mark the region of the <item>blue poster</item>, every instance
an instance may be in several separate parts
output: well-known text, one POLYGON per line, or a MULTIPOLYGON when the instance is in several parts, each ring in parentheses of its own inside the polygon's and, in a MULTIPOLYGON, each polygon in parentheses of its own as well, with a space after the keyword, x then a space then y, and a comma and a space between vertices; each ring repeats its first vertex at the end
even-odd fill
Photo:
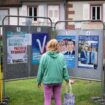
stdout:
POLYGON ((59 43, 59 51, 64 54, 65 60, 67 64, 67 67, 70 68, 74 68, 75 66, 75 36, 70 36, 72 35, 68 36, 70 35, 65 36, 67 35, 59 35, 58 34, 57 39, 59 43))
POLYGON ((32 36, 32 64, 39 64, 39 61, 41 56, 46 50, 46 45, 48 41, 48 33, 33 33, 32 36))
POLYGON ((79 36, 78 53, 78 67, 85 68, 93 69, 97 69, 98 65, 98 50, 99 36, 94 36, 96 35, 92 36, 84 36, 83 35, 79 36))

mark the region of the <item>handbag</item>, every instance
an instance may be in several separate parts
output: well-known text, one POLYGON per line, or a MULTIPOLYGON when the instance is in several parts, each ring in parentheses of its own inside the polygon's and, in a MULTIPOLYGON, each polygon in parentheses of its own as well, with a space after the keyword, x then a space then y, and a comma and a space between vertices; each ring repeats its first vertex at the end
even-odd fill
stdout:
POLYGON ((72 91, 72 88, 71 83, 68 83, 67 90, 68 90, 64 95, 64 105, 75 105, 75 97, 72 91))

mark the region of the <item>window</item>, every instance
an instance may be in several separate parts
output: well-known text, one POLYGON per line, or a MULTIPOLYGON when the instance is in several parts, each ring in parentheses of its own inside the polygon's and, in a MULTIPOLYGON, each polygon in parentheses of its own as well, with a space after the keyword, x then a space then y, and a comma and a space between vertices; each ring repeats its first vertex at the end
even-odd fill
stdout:
MULTIPOLYGON (((37 16, 37 7, 29 7, 29 11, 28 12, 29 16, 37 16)), ((34 21, 37 21, 37 18, 34 18, 34 21)))
POLYGON ((52 19, 53 22, 55 22, 59 20, 59 5, 49 5, 48 8, 48 17, 52 19))
MULTIPOLYGON (((0 10, 0 25, 2 25, 2 21, 4 17, 8 15, 8 10, 0 10)), ((5 18, 4 23, 6 25, 8 25, 8 18, 5 18)))
POLYGON ((102 6, 100 5, 94 5, 92 6, 91 7, 91 19, 94 20, 102 20, 102 6))

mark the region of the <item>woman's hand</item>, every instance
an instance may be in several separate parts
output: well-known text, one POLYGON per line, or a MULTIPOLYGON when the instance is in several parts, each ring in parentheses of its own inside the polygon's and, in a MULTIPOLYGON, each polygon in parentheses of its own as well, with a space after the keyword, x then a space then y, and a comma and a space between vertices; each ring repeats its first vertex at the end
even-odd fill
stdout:
POLYGON ((41 83, 38 83, 38 88, 42 87, 41 86, 41 83))
POLYGON ((69 83, 72 84, 74 83, 74 80, 69 79, 69 83))

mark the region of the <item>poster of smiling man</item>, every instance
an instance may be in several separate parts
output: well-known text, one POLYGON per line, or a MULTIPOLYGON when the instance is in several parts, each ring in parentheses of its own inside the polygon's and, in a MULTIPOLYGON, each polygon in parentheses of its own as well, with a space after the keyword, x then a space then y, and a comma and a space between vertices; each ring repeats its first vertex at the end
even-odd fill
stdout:
POLYGON ((74 68, 75 66, 75 36, 71 36, 67 35, 68 36, 63 35, 62 37, 62 35, 59 35, 58 34, 57 39, 59 43, 59 51, 64 54, 64 55, 68 68, 74 68))
POLYGON ((79 37, 78 52, 78 67, 84 68, 97 69, 98 65, 98 49, 99 37, 97 36, 84 36, 82 35, 80 36, 79 37))
POLYGON ((49 37, 48 39, 48 34, 46 33, 33 33, 32 36, 32 64, 39 64, 39 61, 41 56, 46 50, 46 45, 48 41, 49 37))

